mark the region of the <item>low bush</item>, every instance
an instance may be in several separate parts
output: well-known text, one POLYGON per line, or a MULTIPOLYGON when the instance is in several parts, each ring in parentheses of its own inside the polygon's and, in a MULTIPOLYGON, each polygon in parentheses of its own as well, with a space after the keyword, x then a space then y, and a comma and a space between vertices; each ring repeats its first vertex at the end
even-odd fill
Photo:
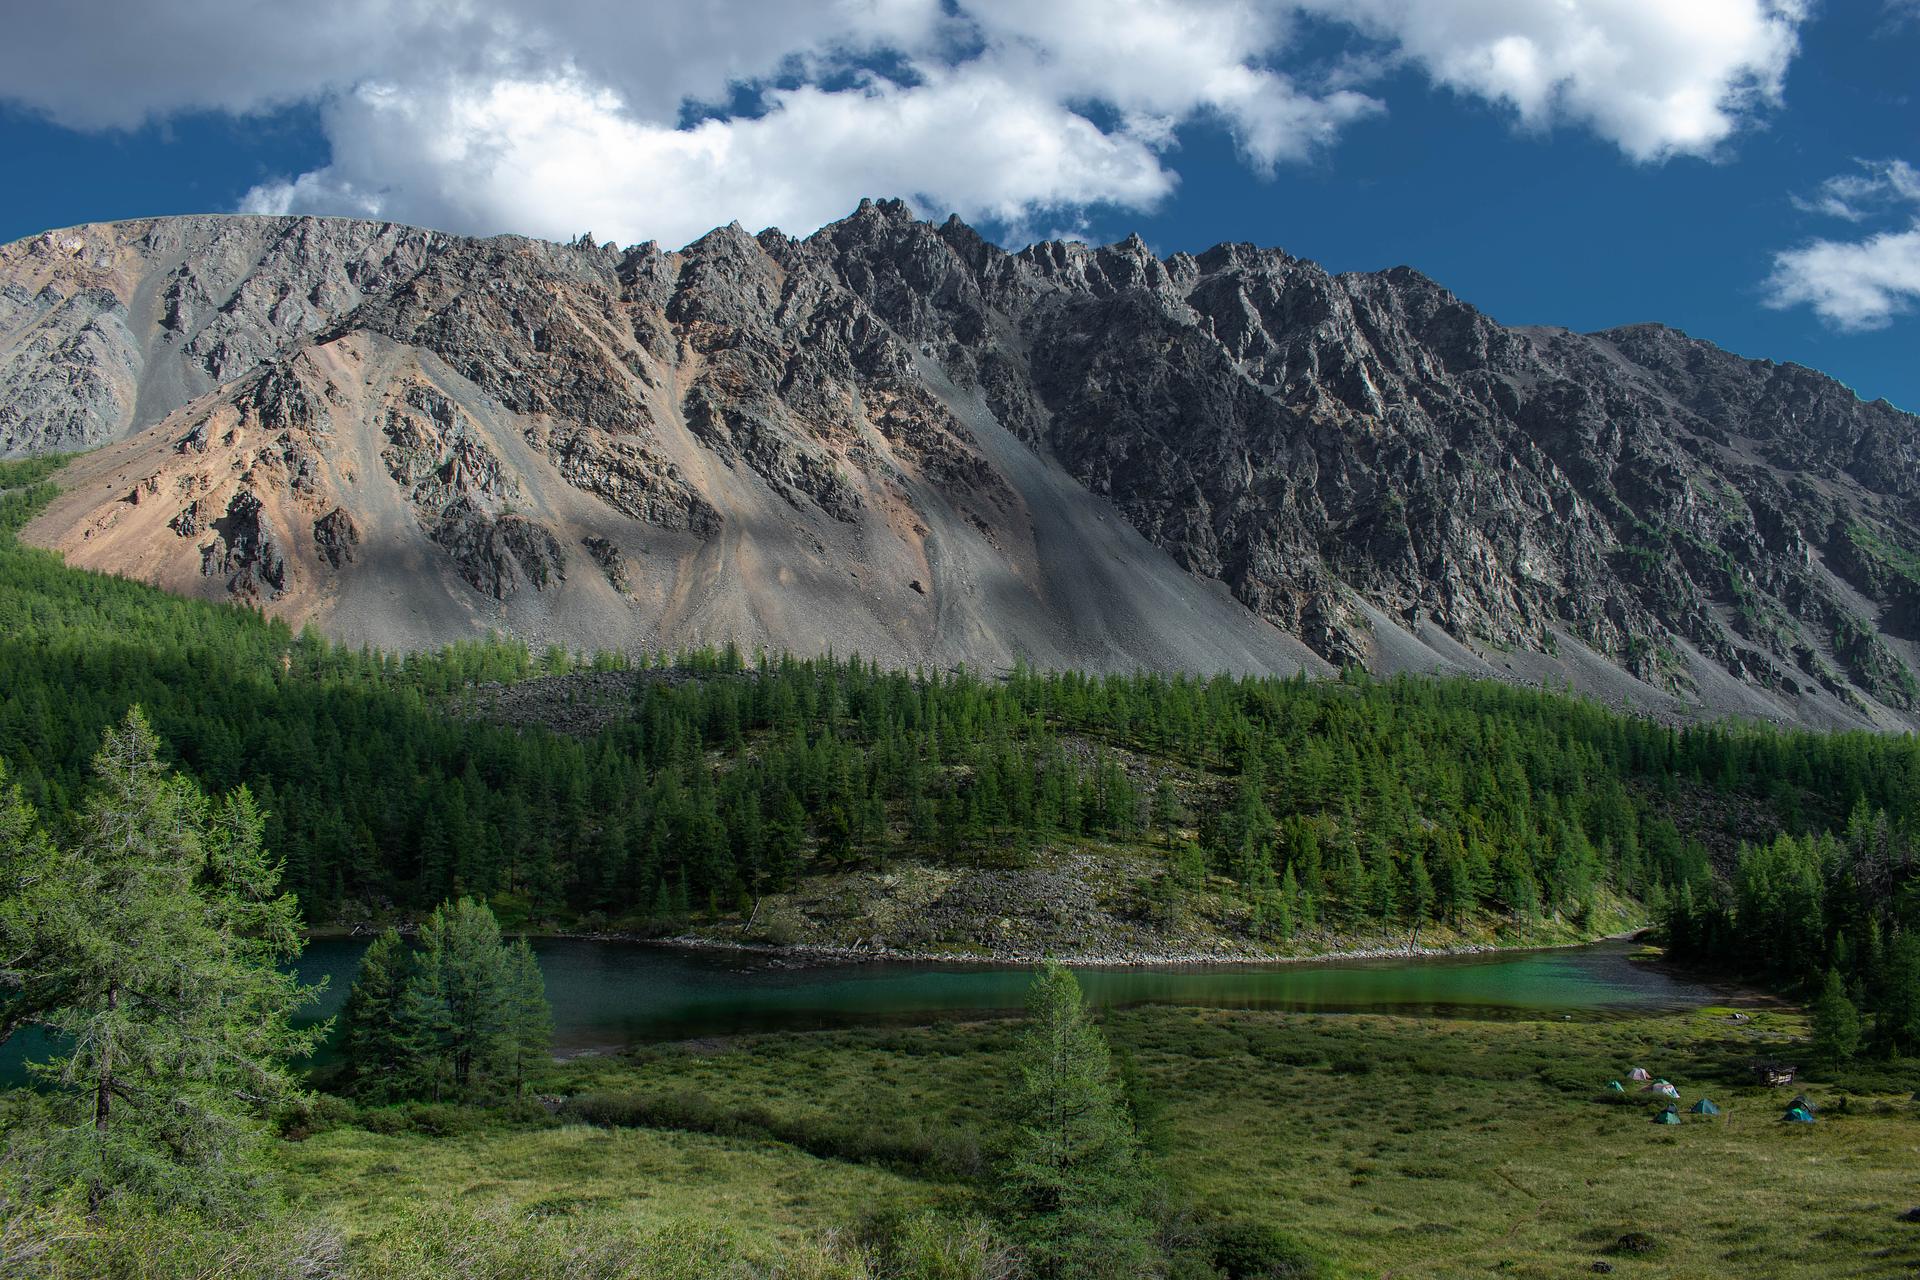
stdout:
POLYGON ((1316 1253, 1284 1233, 1264 1223, 1243 1219, 1233 1219, 1214 1224, 1209 1230, 1213 1267, 1226 1280, 1311 1280, 1326 1274, 1326 1264, 1316 1253))
POLYGON ((757 1104, 728 1108, 697 1092, 687 1091, 655 1095, 601 1091, 578 1095, 563 1102, 558 1115, 564 1120, 604 1127, 669 1129, 724 1137, 778 1141, 819 1157, 872 1165, 924 1175, 972 1179, 985 1172, 986 1162, 976 1137, 962 1129, 931 1126, 916 1116, 881 1124, 780 1115, 757 1104))

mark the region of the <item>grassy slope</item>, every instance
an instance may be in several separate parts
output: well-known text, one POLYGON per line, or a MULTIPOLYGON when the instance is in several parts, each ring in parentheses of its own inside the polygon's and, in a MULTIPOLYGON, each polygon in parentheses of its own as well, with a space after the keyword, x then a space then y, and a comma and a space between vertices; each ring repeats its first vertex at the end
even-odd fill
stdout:
POLYGON ((353 1237, 369 1235, 424 1203, 440 1202, 465 1208, 503 1207, 540 1216, 592 1215, 616 1226, 645 1229, 691 1219, 707 1220, 753 1237, 789 1239, 842 1224, 853 1206, 916 1207, 937 1198, 937 1190, 888 1171, 808 1155, 785 1144, 646 1129, 615 1130, 578 1126, 497 1130, 434 1138, 380 1135, 355 1128, 334 1130, 286 1147, 287 1190, 297 1203, 325 1204, 353 1237))
MULTIPOLYGON (((1737 1027, 1715 1012, 1583 1022, 1482 1022, 1141 1008, 1104 1018, 1115 1046, 1131 1054, 1163 1114, 1169 1180, 1198 1208, 1266 1219, 1326 1251, 1346 1274, 1570 1276, 1605 1260, 1623 1277, 1902 1275, 1920 1263, 1920 1230, 1896 1219, 1914 1200, 1920 1122, 1907 1079, 1863 1077, 1844 1111, 1835 1086, 1813 1086, 1824 1119, 1811 1129, 1777 1123, 1785 1096, 1740 1082, 1739 1064, 1801 1032, 1796 1014, 1768 1011, 1737 1027), (1657 1128, 1646 1105, 1606 1103, 1603 1085, 1637 1063, 1675 1080, 1689 1103, 1705 1090, 1727 1109, 1723 1120, 1657 1128), (1654 1238, 1647 1256, 1609 1251, 1630 1230, 1654 1238)), ((778 1234, 855 1223, 867 1213, 927 1202, 960 1207, 980 1194, 965 1172, 972 1143, 994 1140, 996 1098, 1010 1070, 1011 1025, 993 1022, 709 1041, 563 1065, 552 1087, 562 1092, 617 1091, 704 1118, 759 1117, 805 1146, 859 1151, 858 1130, 903 1173, 810 1155, 784 1143, 643 1129, 526 1128, 446 1138, 382 1137, 344 1128, 284 1149, 301 1196, 348 1206, 357 1230, 373 1231, 420 1199, 477 1207, 498 1201, 639 1222, 687 1214, 778 1234)))

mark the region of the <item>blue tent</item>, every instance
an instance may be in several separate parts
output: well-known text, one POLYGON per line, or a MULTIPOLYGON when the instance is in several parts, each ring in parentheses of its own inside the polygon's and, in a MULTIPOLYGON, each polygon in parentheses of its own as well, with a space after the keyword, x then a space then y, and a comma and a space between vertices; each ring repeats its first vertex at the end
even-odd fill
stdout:
POLYGON ((1794 1106, 1781 1118, 1786 1122, 1804 1124, 1815 1124, 1815 1118, 1812 1113, 1799 1106, 1794 1106))
POLYGON ((1707 1116, 1715 1116, 1721 1114, 1721 1109, 1709 1099, 1701 1098, 1689 1109, 1692 1114, 1707 1116))
POLYGON ((1619 1080, 1609 1081, 1608 1090, 1612 1092, 1625 1093, 1625 1087, 1619 1080))
POLYGON ((1668 1107, 1657 1114, 1653 1119, 1652 1123, 1664 1125, 1677 1125, 1682 1123, 1676 1108, 1668 1107))

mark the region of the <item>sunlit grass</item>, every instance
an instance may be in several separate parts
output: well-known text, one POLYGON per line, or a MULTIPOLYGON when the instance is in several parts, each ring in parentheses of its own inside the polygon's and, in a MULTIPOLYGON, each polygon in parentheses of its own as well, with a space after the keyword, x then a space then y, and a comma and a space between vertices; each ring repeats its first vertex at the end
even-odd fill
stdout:
MULTIPOLYGON (((1199 1212, 1257 1218, 1311 1243, 1350 1274, 1570 1276, 1603 1261, 1625 1276, 1887 1276, 1920 1267, 1920 1228, 1898 1220, 1920 1197, 1920 1119, 1903 1072, 1872 1070, 1806 1088, 1822 1112, 1810 1129, 1778 1123, 1791 1091, 1764 1090, 1745 1081, 1749 1057, 1794 1051, 1803 1023, 1792 1011, 1764 1011, 1736 1024, 1721 1009, 1682 1015, 1565 1021, 1477 1021, 1150 1008, 1109 1012, 1102 1022, 1160 1107, 1165 1169, 1178 1194, 1199 1212), (1721 1119, 1655 1127, 1652 1101, 1608 1099, 1604 1086, 1637 1064, 1674 1081, 1687 1105, 1705 1093, 1726 1109, 1721 1119), (1627 1233, 1644 1235, 1650 1252, 1623 1250, 1627 1233)), ((338 1129, 285 1149, 297 1193, 334 1205, 362 1232, 436 1202, 589 1216, 640 1228, 684 1218, 784 1240, 923 1205, 977 1210, 988 1204, 988 1181, 950 1153, 972 1143, 990 1156, 1011 1064, 1011 1023, 953 1022, 930 1027, 715 1039, 563 1064, 545 1087, 559 1094, 633 1098, 699 1125, 771 1126, 789 1141, 641 1128, 522 1126, 437 1138, 338 1129)))
POLYGON ((705 1221, 745 1235, 794 1239, 803 1233, 839 1227, 864 1212, 912 1209, 938 1201, 940 1189, 880 1169, 810 1156, 783 1144, 651 1130, 615 1130, 578 1126, 486 1131, 449 1137, 383 1136, 352 1128, 335 1130, 286 1147, 283 1162, 294 1201, 323 1205, 354 1237, 377 1233, 386 1223, 438 1207, 541 1216, 594 1218, 605 1224, 644 1229, 687 1220, 705 1221))

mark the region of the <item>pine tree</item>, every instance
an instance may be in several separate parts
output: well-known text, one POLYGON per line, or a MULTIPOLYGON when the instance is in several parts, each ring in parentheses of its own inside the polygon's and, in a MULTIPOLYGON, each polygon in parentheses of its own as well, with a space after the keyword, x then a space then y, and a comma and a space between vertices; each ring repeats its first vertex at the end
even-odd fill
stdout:
POLYGON ((506 1049, 508 1079, 516 1093, 523 1092, 530 1072, 537 1065, 549 1060, 552 1040, 552 1017, 544 980, 531 947, 523 937, 508 948, 504 970, 506 1049))
POLYGON ((1149 1274, 1153 1258, 1143 1206, 1146 1182, 1133 1123, 1119 1097, 1107 1043, 1087 1015, 1077 981, 1064 967, 1050 963, 1038 973, 1028 1000, 1028 1023, 1021 1040, 1012 1116, 1014 1140, 1003 1167, 1002 1187, 1015 1229, 1026 1245, 1034 1275, 1049 1280, 1116 1280, 1149 1274))
POLYGON ((470 1097, 503 1087, 519 1092, 551 1048, 551 1013, 537 960, 526 941, 504 945, 493 913, 487 906, 464 899, 438 907, 421 926, 417 949, 409 950, 398 933, 389 929, 366 951, 346 1009, 346 1050, 360 1094, 367 1097, 470 1097))
POLYGON ((414 1087, 438 1100, 448 1093, 464 1095, 478 1086, 495 1069, 504 1039, 506 1020, 504 989, 505 953, 495 918, 486 906, 465 898, 437 907, 420 928, 415 974, 408 984, 402 1016, 407 1038, 407 1051, 416 1071, 414 1087))
POLYGON ((11 947, 29 963, 9 1012, 46 1031, 62 1053, 31 1068, 47 1089, 52 1124, 42 1143, 62 1181, 83 1184, 93 1207, 126 1192, 215 1209, 243 1205, 271 1107, 299 1095, 286 1063, 311 1048, 325 1027, 295 1032, 290 1018, 314 996, 283 967, 301 950, 295 903, 279 890, 280 867, 261 848, 262 816, 244 789, 216 803, 165 768, 150 724, 136 707, 105 736, 71 846, 58 846, 34 837, 31 816, 10 799, 0 803, 0 858, 25 866, 0 909, 11 947))
POLYGON ((1375 837, 1370 851, 1368 881, 1370 910, 1374 923, 1384 925, 1396 918, 1401 898, 1398 871, 1392 848, 1382 839, 1375 837))
POLYGON ((1402 906, 1408 920, 1417 925, 1423 923, 1431 916, 1435 898, 1433 885, 1422 852, 1416 848, 1405 865, 1405 889, 1401 897, 1402 906))
POLYGON ((1830 968, 1826 974, 1821 993, 1811 1008, 1812 1043, 1816 1053, 1829 1062, 1843 1063, 1851 1059, 1858 1048, 1861 1036, 1861 1027, 1858 1012, 1849 997, 1838 969, 1830 968))
POLYGON ((1152 822, 1160 830, 1166 846, 1172 848, 1175 833, 1184 818, 1184 811, 1171 779, 1163 773, 1157 781, 1152 804, 1152 822))
POLYGON ((412 954, 398 931, 390 928, 378 936, 363 955, 342 1014, 344 1052, 362 1096, 381 1097, 401 1089, 412 1068, 407 1056, 411 1045, 404 1018, 406 995, 415 970, 412 954))
POLYGON ((1901 935, 1887 950, 1879 998, 1875 1004, 1874 1034, 1880 1048, 1889 1054, 1911 1056, 1920 1053, 1920 934, 1908 932, 1901 935))
POLYGON ((1291 939, 1297 927, 1303 923, 1305 904, 1293 867, 1289 864, 1283 874, 1277 900, 1274 929, 1275 936, 1284 940, 1291 939))

